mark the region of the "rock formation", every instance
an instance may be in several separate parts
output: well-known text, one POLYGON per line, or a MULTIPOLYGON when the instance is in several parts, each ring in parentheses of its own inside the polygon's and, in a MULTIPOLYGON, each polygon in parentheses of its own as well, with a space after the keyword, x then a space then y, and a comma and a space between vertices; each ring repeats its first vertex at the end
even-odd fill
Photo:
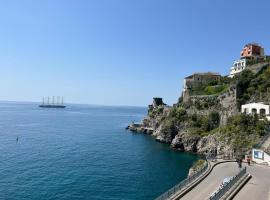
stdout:
MULTIPOLYGON (((152 104, 148 106, 148 113, 141 123, 133 123, 128 126, 127 129, 134 131, 152 135, 159 142, 170 144, 172 148, 182 151, 187 151, 205 155, 217 155, 229 157, 234 154, 237 148, 242 148, 238 141, 244 140, 240 137, 247 137, 240 134, 245 130, 245 125, 238 124, 236 123, 242 123, 244 124, 246 119, 236 119, 232 126, 229 121, 231 118, 239 115, 239 101, 249 101, 253 98, 252 94, 248 100, 247 95, 246 95, 250 83, 250 85, 257 80, 257 75, 246 75, 245 73, 253 73, 251 72, 245 72, 244 75, 233 79, 227 79, 227 77, 222 77, 220 82, 221 86, 227 85, 225 89, 214 95, 189 95, 184 102, 181 97, 179 102, 171 106, 166 105, 161 98, 154 98, 152 104), (241 89, 241 94, 236 90, 241 89), (248 84, 244 82, 248 80, 248 84), (247 76, 249 79, 245 80, 247 76)), ((249 145, 253 145, 258 139, 261 136, 256 132, 258 128, 262 135, 264 130, 264 125, 257 126, 258 118, 255 123, 252 123, 251 129, 247 129, 248 133, 247 134, 248 140, 252 140, 249 145)), ((215 89, 215 86, 210 85, 201 88, 211 89, 215 89)), ((270 80, 270 69, 261 77, 269 76, 270 80)), ((188 90, 185 94, 189 94, 188 90)), ((267 96, 269 99, 270 95, 267 96)))

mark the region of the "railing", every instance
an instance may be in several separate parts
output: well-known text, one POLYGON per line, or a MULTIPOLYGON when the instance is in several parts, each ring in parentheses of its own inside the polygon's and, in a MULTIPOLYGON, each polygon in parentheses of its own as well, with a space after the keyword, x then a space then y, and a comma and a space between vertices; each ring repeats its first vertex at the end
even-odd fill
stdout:
POLYGON ((178 184, 161 195, 157 198, 154 200, 166 200, 173 196, 173 195, 177 193, 183 189, 188 185, 191 183, 200 176, 207 170, 208 166, 208 162, 206 162, 202 168, 198 171, 184 180, 182 181, 178 184))
POLYGON ((227 183, 215 193, 208 199, 210 200, 218 200, 222 198, 238 181, 246 174, 246 167, 244 168, 235 176, 227 183))

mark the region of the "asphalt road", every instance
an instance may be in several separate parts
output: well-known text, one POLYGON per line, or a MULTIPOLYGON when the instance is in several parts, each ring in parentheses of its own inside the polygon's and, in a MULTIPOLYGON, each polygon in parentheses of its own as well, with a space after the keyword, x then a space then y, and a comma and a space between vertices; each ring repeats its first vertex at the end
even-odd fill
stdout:
POLYGON ((234 200, 255 200, 253 199, 262 200, 270 200, 270 167, 257 165, 250 165, 252 166, 247 166, 247 173, 251 174, 253 176, 252 177, 249 181, 241 190, 235 197, 234 200))
POLYGON ((239 171, 238 166, 236 162, 227 162, 229 163, 224 163, 217 165, 209 175, 198 185, 183 197, 181 200, 206 200, 217 190, 219 186, 222 182, 224 178, 229 177, 236 175, 239 171))

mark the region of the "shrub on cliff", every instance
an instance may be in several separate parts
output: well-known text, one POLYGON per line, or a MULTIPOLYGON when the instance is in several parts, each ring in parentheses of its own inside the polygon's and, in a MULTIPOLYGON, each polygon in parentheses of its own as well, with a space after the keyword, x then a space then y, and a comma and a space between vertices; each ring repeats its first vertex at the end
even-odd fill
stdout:
POLYGON ((227 141, 236 150, 238 150, 242 148, 251 148, 256 144, 259 142, 260 138, 266 134, 266 131, 268 123, 267 120, 260 120, 257 115, 251 116, 253 115, 248 115, 240 114, 230 118, 227 125, 223 126, 212 131, 212 134, 217 134, 218 137, 223 141, 227 141))
POLYGON ((206 161, 202 159, 197 160, 192 166, 192 169, 195 171, 199 171, 201 168, 202 170, 202 168, 204 165, 206 161))
POLYGON ((210 131, 217 128, 219 126, 220 120, 220 116, 218 112, 214 111, 213 111, 208 115, 200 115, 194 114, 190 116, 189 117, 189 121, 190 127, 189 132, 193 135, 205 136, 210 134, 211 133, 210 131))
POLYGON ((174 107, 171 111, 169 117, 170 118, 174 118, 175 121, 184 121, 186 119, 187 115, 186 109, 184 107, 180 106, 176 107, 174 107))
POLYGON ((268 100, 270 99, 270 89, 269 91, 270 85, 270 67, 268 66, 266 67, 265 67, 257 74, 256 75, 249 70, 245 70, 238 76, 236 80, 237 82, 237 103, 239 108, 244 104, 250 100, 252 97, 252 99, 257 101, 268 100))
POLYGON ((208 86, 204 88, 204 91, 205 95, 216 95, 221 93, 228 89, 228 85, 217 85, 215 86, 208 86))

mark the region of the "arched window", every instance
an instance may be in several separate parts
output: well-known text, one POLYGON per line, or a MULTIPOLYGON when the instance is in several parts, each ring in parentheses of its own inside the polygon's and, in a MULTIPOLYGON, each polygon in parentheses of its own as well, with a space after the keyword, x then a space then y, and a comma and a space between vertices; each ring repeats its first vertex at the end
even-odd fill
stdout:
POLYGON ((261 110, 260 108, 260 115, 263 115, 263 117, 266 113, 266 111, 263 107, 261 110))
POLYGON ((257 114, 257 109, 256 108, 252 108, 252 114, 257 114))

